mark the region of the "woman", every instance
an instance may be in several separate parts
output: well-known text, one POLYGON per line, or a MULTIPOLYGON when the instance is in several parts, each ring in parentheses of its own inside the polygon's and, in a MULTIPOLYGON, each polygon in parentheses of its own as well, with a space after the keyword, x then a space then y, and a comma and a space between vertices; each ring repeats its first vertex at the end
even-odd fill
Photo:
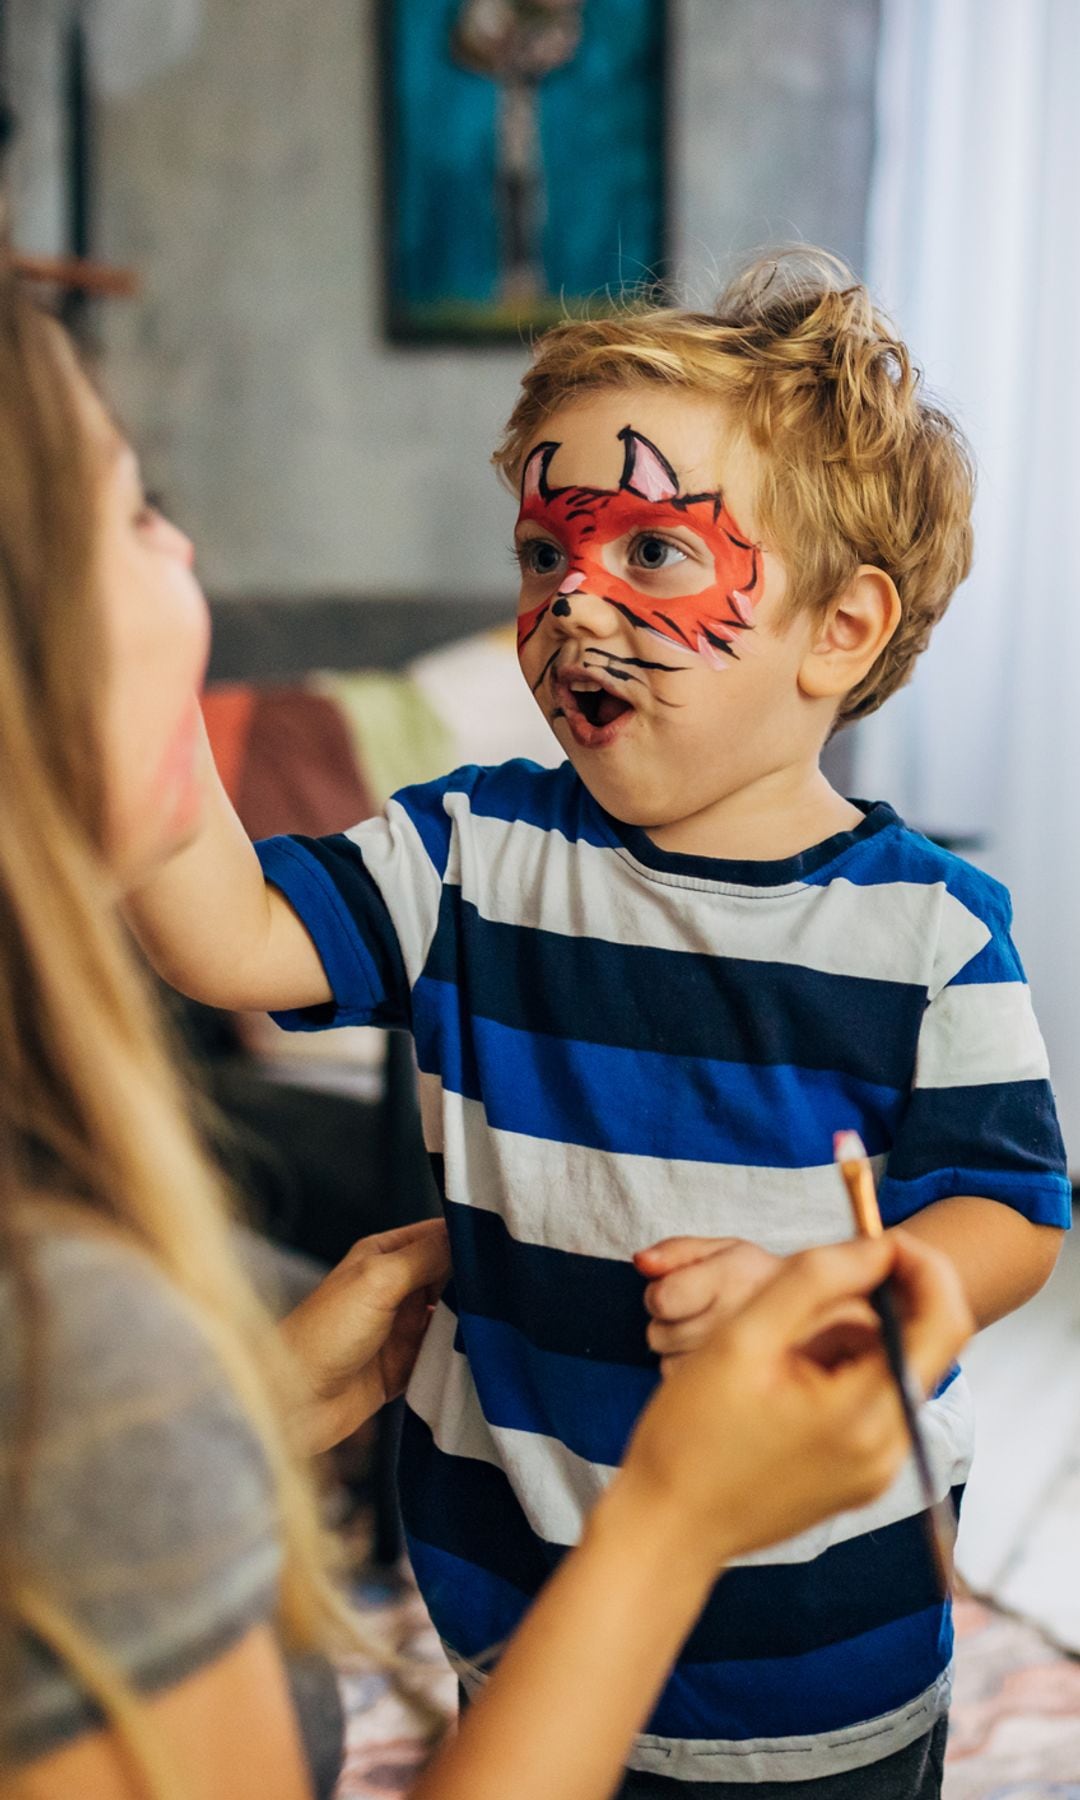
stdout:
MULTIPOLYGON (((191 832, 200 808, 197 695, 207 658, 208 620, 187 541, 145 500, 135 463, 55 325, 42 320, 0 274, 0 1419, 2 1426, 0 1673, 7 1786, 19 1795, 87 1800, 307 1800, 333 1785, 336 1725, 323 1661, 343 1629, 300 1453, 336 1442, 406 1380, 432 1293, 447 1272, 441 1228, 430 1224, 360 1245, 276 1335, 235 1268, 226 1213, 116 916, 117 899, 191 832)), ((929 1251, 902 1243, 840 1246, 793 1262, 700 1353, 676 1367, 640 1423, 624 1467, 594 1512, 583 1544, 560 1567, 457 1737, 420 1782, 416 1800, 601 1800, 724 1562, 880 1492, 904 1456, 903 1427, 863 1297, 892 1268, 906 1295, 908 1352, 924 1384, 949 1362, 966 1332, 966 1313, 948 1269, 929 1251), (845 1318, 846 1354, 822 1332, 845 1318)))

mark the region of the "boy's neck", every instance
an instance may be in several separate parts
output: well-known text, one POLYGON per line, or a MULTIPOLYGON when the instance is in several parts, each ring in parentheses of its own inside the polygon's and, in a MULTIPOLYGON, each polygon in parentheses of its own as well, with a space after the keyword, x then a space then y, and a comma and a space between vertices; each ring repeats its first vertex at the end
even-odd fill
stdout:
POLYGON ((725 860, 774 861, 796 856, 828 838, 856 827, 865 815, 833 789, 815 761, 774 770, 689 817, 646 829, 650 840, 665 851, 725 860))

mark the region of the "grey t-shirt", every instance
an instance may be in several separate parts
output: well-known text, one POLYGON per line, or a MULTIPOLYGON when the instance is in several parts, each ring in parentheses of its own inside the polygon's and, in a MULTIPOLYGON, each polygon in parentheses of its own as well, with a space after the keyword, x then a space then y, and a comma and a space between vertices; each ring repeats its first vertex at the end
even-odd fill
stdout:
MULTIPOLYGON (((44 1299, 45 1339, 36 1368, 40 1396, 29 1487, 18 1540, 56 1599, 143 1692, 164 1690, 215 1659, 254 1625, 272 1619, 281 1558, 269 1474, 260 1445, 184 1301, 146 1257, 110 1236, 63 1229, 39 1234, 33 1254, 44 1299)), ((7 1753, 19 1762, 29 1761, 101 1723, 97 1712, 51 1653, 28 1633, 21 1637, 0 1698, 7 1753)), ((320 1658, 302 1658, 289 1673, 317 1794, 330 1793, 341 1761, 341 1714, 333 1673, 320 1658)), ((20 1321, 10 1275, 0 1273, 0 1456, 10 1456, 22 1385, 20 1321)))

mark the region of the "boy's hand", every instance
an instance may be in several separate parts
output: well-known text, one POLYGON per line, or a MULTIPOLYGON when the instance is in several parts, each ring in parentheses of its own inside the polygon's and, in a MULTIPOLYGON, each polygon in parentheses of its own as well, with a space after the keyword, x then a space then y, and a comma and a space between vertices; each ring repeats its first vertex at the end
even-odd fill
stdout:
POLYGON ((775 1274, 783 1260, 747 1241, 736 1238, 671 1237, 637 1253, 634 1258, 636 1268, 649 1280, 644 1300, 651 1319, 646 1333, 650 1348, 665 1360, 685 1355, 707 1341, 719 1323, 745 1305, 775 1274))
MULTIPOLYGON (((771 1280, 785 1260, 748 1241, 735 1238, 669 1238, 634 1255, 637 1270, 650 1279, 644 1299, 651 1318, 646 1337, 651 1349, 661 1357, 661 1371, 668 1374, 676 1361, 708 1340, 718 1325, 738 1311, 771 1280)), ((863 1303, 840 1304, 805 1347, 805 1354, 825 1369, 866 1353, 868 1339, 876 1337, 877 1327, 873 1312, 863 1303)))

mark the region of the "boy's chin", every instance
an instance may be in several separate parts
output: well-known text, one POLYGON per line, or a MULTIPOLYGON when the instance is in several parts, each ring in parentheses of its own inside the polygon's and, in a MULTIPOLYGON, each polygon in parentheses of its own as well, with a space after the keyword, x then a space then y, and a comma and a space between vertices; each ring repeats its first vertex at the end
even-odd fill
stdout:
POLYGON ((656 829, 681 821, 684 810, 676 798, 669 797, 665 805, 664 797, 653 793, 642 794, 640 785, 618 778, 614 771, 604 769, 595 756, 575 754, 576 746, 570 746, 567 754, 583 784, 606 813, 626 825, 647 829, 656 829))

